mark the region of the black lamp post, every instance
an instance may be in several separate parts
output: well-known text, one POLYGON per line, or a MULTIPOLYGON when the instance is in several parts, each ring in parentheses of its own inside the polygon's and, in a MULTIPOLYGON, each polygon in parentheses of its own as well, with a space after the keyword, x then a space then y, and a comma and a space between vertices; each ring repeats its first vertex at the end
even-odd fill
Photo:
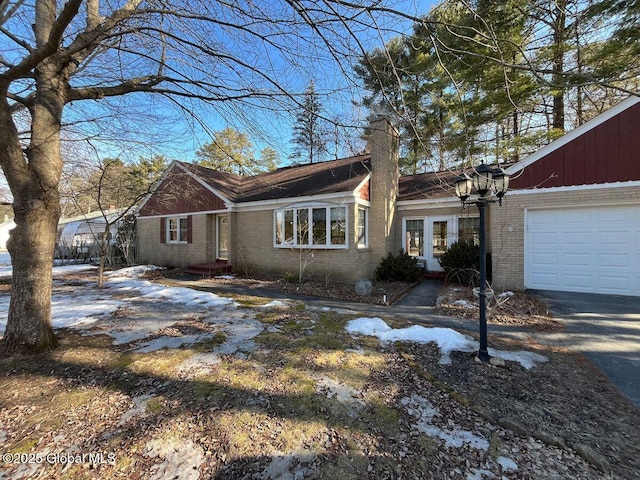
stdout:
POLYGON ((488 362, 490 358, 488 353, 487 336, 486 303, 487 298, 486 281, 486 245, 485 216, 487 205, 497 202, 502 206, 502 198, 508 189, 509 177, 501 168, 493 169, 483 163, 475 169, 471 176, 464 174, 456 181, 455 186, 456 195, 462 202, 463 206, 475 204, 479 211, 480 256, 479 261, 480 267, 479 306, 480 311, 479 324, 480 344, 477 358, 484 362, 488 362))

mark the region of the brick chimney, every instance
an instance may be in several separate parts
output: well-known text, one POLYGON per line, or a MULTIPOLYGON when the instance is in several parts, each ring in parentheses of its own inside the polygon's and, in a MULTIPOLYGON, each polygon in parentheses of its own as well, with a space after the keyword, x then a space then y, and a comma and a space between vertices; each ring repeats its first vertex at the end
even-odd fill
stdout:
POLYGON ((396 203, 398 192, 399 168, 398 162, 399 152, 399 135, 397 130, 386 117, 378 117, 371 124, 368 145, 371 156, 371 163, 372 175, 370 183, 370 200, 369 223, 370 270, 372 274, 382 258, 390 252, 396 253, 395 225, 396 219, 396 203))

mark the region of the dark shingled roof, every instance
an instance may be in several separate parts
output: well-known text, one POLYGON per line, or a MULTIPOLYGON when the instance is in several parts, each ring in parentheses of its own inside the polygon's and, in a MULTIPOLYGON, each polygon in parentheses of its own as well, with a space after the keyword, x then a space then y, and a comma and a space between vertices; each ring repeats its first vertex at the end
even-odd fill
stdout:
POLYGON ((454 195, 453 186, 460 173, 447 170, 448 171, 432 172, 401 177, 399 180, 399 190, 398 201, 449 197, 454 195))
POLYGON ((240 176, 233 174, 219 171, 192 163, 178 162, 182 167, 196 175, 208 185, 216 190, 229 200, 234 201, 237 197, 242 179, 240 176))
POLYGON ((237 203, 288 198, 310 195, 317 195, 351 191, 355 190, 371 171, 370 155, 362 155, 338 160, 280 168, 274 171, 248 177, 244 177, 233 174, 221 172, 194 164, 180 162, 182 166, 199 177, 210 186, 231 201, 237 203))
MULTIPOLYGON (((197 176, 232 202, 238 203, 316 195, 354 191, 371 171, 370 155, 361 155, 337 160, 279 168, 274 171, 248 177, 218 171, 194 164, 179 162, 183 167, 197 176)), ((442 198, 454 196, 454 184, 461 171, 444 170, 440 171, 400 177, 398 200, 401 201, 442 198)), ((471 173, 474 168, 468 168, 466 173, 471 173)), ((503 169, 508 165, 502 165, 503 169)))
MULTIPOLYGON (((444 198, 455 196, 455 182, 463 172, 459 170, 444 170, 437 172, 432 172, 401 177, 399 180, 399 188, 398 201, 444 198)), ((504 163, 500 165, 489 165, 493 168, 500 168, 505 169, 515 163, 504 163)), ((470 167, 463 170, 468 174, 471 175, 476 167, 470 167)))

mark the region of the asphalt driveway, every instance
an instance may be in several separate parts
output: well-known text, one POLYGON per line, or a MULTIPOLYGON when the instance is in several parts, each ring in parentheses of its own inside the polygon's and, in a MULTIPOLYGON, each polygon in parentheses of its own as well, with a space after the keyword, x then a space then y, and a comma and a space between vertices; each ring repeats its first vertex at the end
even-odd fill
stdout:
POLYGON ((536 334, 537 340, 542 343, 569 348, 581 352, 607 376, 618 389, 640 409, 640 297, 589 294, 545 291, 531 291, 547 302, 549 308, 556 318, 564 324, 565 328, 562 332, 536 334))

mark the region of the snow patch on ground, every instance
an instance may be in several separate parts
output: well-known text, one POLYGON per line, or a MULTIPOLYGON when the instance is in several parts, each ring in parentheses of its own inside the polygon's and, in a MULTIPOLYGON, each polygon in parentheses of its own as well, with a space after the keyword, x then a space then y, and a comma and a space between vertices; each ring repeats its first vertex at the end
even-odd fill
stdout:
POLYGON ((188 480, 196 480, 200 478, 199 468, 206 460, 205 452, 202 448, 189 439, 173 438, 156 438, 146 443, 144 454, 148 457, 157 458, 162 462, 151 467, 149 471, 151 480, 173 479, 188 480))
POLYGON ((135 405, 131 409, 123 413, 117 426, 122 426, 126 424, 130 419, 146 414, 146 408, 147 404, 154 396, 149 394, 145 394, 131 398, 135 405))
MULTIPOLYGON (((416 325, 401 329, 394 329, 388 326, 386 322, 379 318, 367 318, 363 317, 352 320, 347 324, 346 329, 350 334, 358 334, 378 337, 382 342, 407 341, 418 343, 436 343, 441 352, 440 364, 451 364, 450 353, 454 351, 467 352, 473 352, 478 350, 479 344, 468 335, 464 335, 450 328, 434 327, 430 328, 416 325)), ((530 369, 537 363, 548 361, 547 357, 531 352, 521 351, 509 352, 492 349, 488 349, 489 354, 494 357, 498 357, 508 361, 519 362, 525 369, 530 369)))
POLYGON ((510 458, 503 456, 498 456, 496 460, 497 463, 501 465, 502 469, 505 471, 514 471, 514 472, 518 470, 518 466, 515 461, 514 461, 510 458))
POLYGON ((260 306, 260 308, 275 308, 286 307, 287 305, 286 303, 278 300, 274 300, 266 304, 260 306))
POLYGON ((489 470, 473 468, 471 473, 466 474, 466 480, 480 480, 493 479, 497 477, 489 470))
POLYGON ((461 334, 452 329, 436 327, 432 328, 428 328, 416 325, 407 328, 399 329, 392 329, 381 318, 359 318, 348 322, 346 329, 351 334, 357 334, 375 336, 379 338, 382 342, 407 341, 419 343, 436 343, 440 349, 441 353, 440 364, 447 364, 451 363, 449 355, 452 351, 472 352, 478 350, 478 343, 473 340, 470 336, 461 334))
POLYGON ((428 399, 417 395, 401 399, 400 404, 405 407, 408 414, 416 419, 414 426, 415 429, 433 438, 438 438, 443 441, 447 447, 461 448, 464 443, 479 450, 488 450, 490 443, 484 438, 471 432, 450 424, 446 428, 442 428, 434 424, 434 419, 440 416, 439 412, 428 399))
POLYGON ((316 385, 316 391, 323 393, 330 399, 353 406, 360 408, 365 406, 365 402, 361 399, 362 395, 361 391, 344 384, 325 375, 315 375, 316 385))
POLYGON ((489 348, 487 350, 490 356, 501 358, 506 361, 511 361, 519 363, 526 369, 530 369, 536 366, 537 363, 544 363, 548 361, 548 358, 542 355, 533 352, 523 351, 513 351, 513 352, 497 350, 489 348))

